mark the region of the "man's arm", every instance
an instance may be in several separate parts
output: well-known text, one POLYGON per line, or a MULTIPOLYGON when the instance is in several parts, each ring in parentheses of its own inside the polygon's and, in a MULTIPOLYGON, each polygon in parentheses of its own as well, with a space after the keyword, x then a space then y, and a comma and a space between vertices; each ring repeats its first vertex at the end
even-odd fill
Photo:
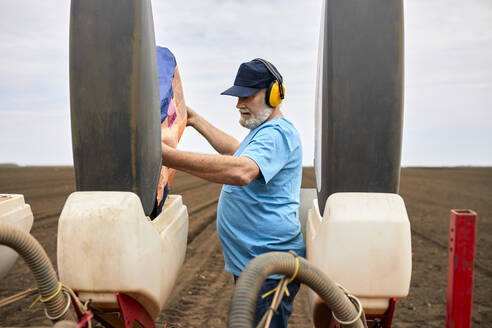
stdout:
POLYGON ((212 125, 206 120, 189 107, 187 107, 188 118, 187 125, 194 127, 201 135, 203 135, 214 149, 221 154, 226 155, 233 155, 238 148, 240 144, 238 140, 212 125))
POLYGON ((226 155, 218 155, 200 154, 178 150, 161 143, 162 153, 163 165, 172 168, 183 171, 202 178, 212 182, 239 186, 246 185, 259 176, 260 172, 258 166, 252 159, 243 156, 237 157, 226 155))

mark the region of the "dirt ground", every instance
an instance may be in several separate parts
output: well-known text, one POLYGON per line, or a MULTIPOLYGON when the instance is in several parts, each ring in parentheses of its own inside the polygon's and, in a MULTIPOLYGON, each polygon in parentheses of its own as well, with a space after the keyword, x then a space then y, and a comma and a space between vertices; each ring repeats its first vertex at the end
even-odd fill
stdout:
MULTIPOLYGON (((400 192, 405 201, 412 228, 413 269, 410 296, 398 302, 392 327, 445 327, 447 277, 449 213, 450 208, 474 209, 478 214, 473 315, 473 327, 490 327, 492 320, 492 168, 403 168, 402 172, 400 192)), ((215 226, 216 206, 221 187, 182 173, 177 173, 171 193, 181 194, 189 212, 189 228, 187 257, 170 300, 158 319, 158 323, 179 327, 226 327, 229 304, 233 289, 233 279, 225 272, 221 249, 215 226)), ((72 167, 26 167, 22 168, 0 168, 0 193, 24 193, 27 203, 31 205, 35 219, 32 233, 45 248, 56 268, 56 241, 58 217, 67 197, 74 189, 74 175, 72 167)), ((25 300, 0 309, 0 326, 30 326, 51 325, 44 317, 42 306, 37 305, 31 310, 27 309, 32 299, 25 300)), ((11 271, 0 283, 0 299, 35 285, 33 279, 23 260, 19 260, 11 271)), ((294 312, 290 321, 290 327, 312 327, 307 300, 306 288, 302 287, 294 306, 294 312)), ((315 187, 313 169, 305 169, 302 187, 315 187)))

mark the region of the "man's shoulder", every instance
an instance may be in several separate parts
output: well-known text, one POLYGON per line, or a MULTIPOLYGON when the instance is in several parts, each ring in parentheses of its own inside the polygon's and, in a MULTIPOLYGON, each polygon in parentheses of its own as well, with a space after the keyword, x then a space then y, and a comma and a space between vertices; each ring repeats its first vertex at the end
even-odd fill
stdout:
POLYGON ((298 132, 292 123, 283 117, 280 117, 266 122, 256 129, 254 135, 251 136, 251 141, 264 142, 271 143, 278 146, 284 145, 285 150, 291 152, 297 149, 302 149, 302 143, 298 132))
POLYGON ((259 127, 257 133, 261 131, 261 132, 265 133, 269 130, 277 130, 281 134, 293 138, 299 138, 299 133, 292 122, 283 117, 278 117, 271 120, 267 121, 259 127))

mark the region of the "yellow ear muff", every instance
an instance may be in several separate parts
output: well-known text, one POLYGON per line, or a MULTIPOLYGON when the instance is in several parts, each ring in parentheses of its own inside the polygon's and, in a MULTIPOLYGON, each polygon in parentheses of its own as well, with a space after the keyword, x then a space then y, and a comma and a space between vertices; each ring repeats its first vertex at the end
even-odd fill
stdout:
MULTIPOLYGON (((273 108, 279 106, 282 101, 283 100, 280 95, 279 85, 278 81, 274 81, 267 90, 266 97, 266 101, 267 105, 273 108)), ((284 95, 285 93, 285 88, 282 84, 282 89, 284 95)))

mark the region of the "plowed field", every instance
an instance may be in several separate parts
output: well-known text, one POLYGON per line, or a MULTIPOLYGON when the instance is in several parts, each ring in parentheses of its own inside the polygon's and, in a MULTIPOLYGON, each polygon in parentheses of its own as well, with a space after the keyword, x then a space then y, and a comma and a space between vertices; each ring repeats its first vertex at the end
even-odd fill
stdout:
MULTIPOLYGON (((398 302, 392 327, 445 327, 446 299, 448 249, 449 209, 455 208, 475 210, 478 214, 473 315, 473 327, 492 327, 492 168, 403 168, 402 172, 400 192, 405 201, 412 226, 413 270, 409 297, 398 302)), ((158 319, 158 323, 178 327, 226 327, 228 308, 234 286, 232 277, 225 272, 221 248, 215 226, 216 208, 221 186, 178 172, 171 193, 182 194, 189 213, 189 227, 187 257, 171 298, 158 319)), ((32 233, 45 248, 56 268, 56 249, 57 221, 67 196, 74 191, 74 173, 71 167, 18 167, 12 168, 0 168, 0 193, 20 193, 25 195, 26 202, 31 205, 35 220, 32 233)), ((44 318, 43 307, 38 304, 31 310, 27 309, 33 299, 27 299, 0 309, 0 326, 47 326, 51 323, 44 318)), ((0 299, 35 285, 27 266, 21 259, 0 283, 0 299)), ((305 288, 303 286, 295 301, 294 312, 290 321, 290 327, 312 327, 305 288)), ((315 186, 313 170, 308 168, 304 170, 303 187, 311 188, 315 186)))

